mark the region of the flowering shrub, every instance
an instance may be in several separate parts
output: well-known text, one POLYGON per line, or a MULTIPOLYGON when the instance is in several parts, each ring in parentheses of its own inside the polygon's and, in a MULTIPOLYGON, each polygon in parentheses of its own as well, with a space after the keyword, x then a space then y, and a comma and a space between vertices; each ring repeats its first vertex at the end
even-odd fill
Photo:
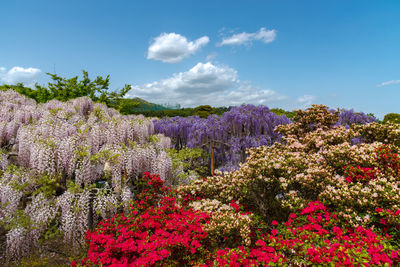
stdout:
POLYGON ((400 209, 393 211, 389 209, 386 209, 378 208, 374 211, 376 212, 376 216, 375 221, 376 221, 376 225, 381 229, 382 233, 387 234, 391 237, 390 242, 391 240, 391 243, 398 247, 400 247, 400 209))
POLYGON ((334 126, 337 120, 336 115, 323 106, 315 106, 305 111, 298 112, 292 124, 280 125, 275 129, 284 135, 282 139, 284 144, 276 143, 269 147, 263 146, 249 150, 248 158, 239 170, 210 177, 204 180, 199 179, 179 188, 180 193, 190 193, 203 198, 216 199, 226 204, 235 199, 247 204, 252 212, 261 216, 268 221, 286 219, 289 214, 304 207, 305 203, 319 199, 330 208, 335 208, 341 220, 345 223, 354 226, 361 225, 366 226, 371 225, 371 221, 375 208, 383 206, 393 210, 400 208, 400 193, 398 169, 398 155, 394 152, 398 149, 392 141, 396 142, 395 136, 396 130, 391 128, 385 131, 387 138, 382 140, 387 143, 384 150, 382 142, 376 142, 374 138, 383 139, 376 135, 366 136, 364 129, 370 129, 372 124, 358 125, 353 128, 347 129, 343 126, 334 126), (367 141, 356 145, 352 145, 352 140, 361 136, 367 141))
POLYGON ((165 187, 159 177, 144 173, 143 182, 147 188, 142 191, 128 216, 119 214, 112 218, 101 222, 95 232, 88 232, 86 238, 89 243, 88 257, 82 260, 82 264, 87 265, 95 264, 108 265, 128 264, 138 266, 145 266, 159 264, 177 265, 199 261, 205 252, 204 246, 207 235, 203 228, 209 219, 209 215, 198 211, 188 210, 183 207, 179 207, 175 199, 170 194, 169 189, 165 187))
POLYGON ((350 183, 351 182, 356 181, 367 182, 375 178, 375 175, 377 171, 375 168, 362 167, 358 166, 355 167, 351 166, 347 166, 349 167, 344 167, 345 171, 346 181, 350 183))
MULTIPOLYGON (((221 231, 217 234, 207 229, 215 210, 229 211, 239 207, 234 201, 232 206, 223 206, 219 202, 209 200, 192 202, 195 207, 201 202, 204 210, 208 208, 208 212, 195 211, 179 204, 176 199, 170 196, 170 191, 164 191, 166 194, 160 196, 158 205, 142 207, 148 196, 142 195, 132 208, 132 212, 126 216, 121 214, 100 223, 96 231, 87 233, 87 240, 89 244, 88 256, 81 261, 82 265, 89 266, 94 264, 108 266, 128 265, 141 266, 179 265, 196 266, 258 266, 273 265, 307 266, 317 264, 331 264, 337 266, 346 266, 371 265, 376 266, 385 265, 392 266, 400 263, 400 250, 390 244, 390 235, 383 236, 376 233, 371 228, 357 227, 344 227, 336 214, 331 212, 321 203, 317 201, 308 203, 304 209, 296 213, 291 213, 287 221, 280 223, 272 221, 269 229, 255 227, 249 235, 254 237, 255 243, 237 244, 233 247, 230 239, 235 236, 234 232, 221 231), (220 243, 216 246, 215 237, 222 238, 220 243)), ((157 176, 146 175, 145 179, 153 185, 157 191, 157 183, 151 183, 152 179, 157 181, 157 176)), ((400 211, 392 214, 398 215, 400 211)))
POLYGON ((251 245, 251 228, 255 227, 255 223, 253 219, 253 214, 246 212, 240 212, 240 207, 236 202, 232 201, 229 205, 223 204, 217 200, 201 199, 201 200, 192 202, 189 206, 196 210, 198 210, 210 213, 210 217, 209 222, 205 225, 205 229, 209 235, 216 247, 234 247, 238 245, 251 245))
POLYGON ((400 177, 400 157, 398 153, 394 153, 392 148, 386 146, 382 146, 376 151, 377 155, 376 159, 377 159, 378 163, 381 167, 381 168, 391 172, 390 174, 395 176, 400 177))
POLYGON ((166 195, 171 192, 170 188, 164 185, 165 181, 161 179, 158 175, 152 175, 148 172, 144 172, 142 176, 138 181, 137 186, 137 190, 138 192, 136 197, 139 205, 135 207, 145 210, 153 206, 157 206, 157 205, 160 200, 160 198, 166 195))
POLYGON ((151 207, 139 215, 136 210, 131 211, 133 216, 127 217, 121 214, 113 218, 100 223, 96 232, 88 233, 87 238, 90 242, 88 255, 87 259, 82 260, 86 264, 99 264, 106 265, 129 264, 137 266, 145 266, 163 263, 164 264, 177 265, 199 261, 203 256, 204 244, 207 234, 203 229, 202 224, 206 222, 208 218, 208 214, 199 212, 188 211, 181 207, 177 207, 174 198, 165 197, 161 199, 159 207, 151 207))
POLYGON ((336 209, 340 217, 344 223, 349 223, 354 226, 362 225, 369 226, 375 225, 381 229, 382 225, 374 223, 376 220, 374 211, 378 208, 385 207, 385 209, 394 210, 399 209, 399 189, 396 185, 400 182, 399 161, 400 157, 397 153, 393 153, 392 149, 387 146, 380 146, 375 151, 373 160, 368 164, 373 167, 348 166, 344 168, 345 170, 346 183, 337 179, 337 186, 328 186, 325 191, 320 194, 321 201, 336 209), (355 200, 353 196, 358 196, 355 200))
POLYGON ((321 265, 344 266, 369 266, 396 265, 400 263, 400 251, 390 245, 386 237, 376 234, 373 230, 361 227, 353 228, 345 228, 341 226, 337 216, 329 212, 325 206, 319 202, 310 202, 305 208, 298 213, 292 213, 287 221, 280 224, 275 221, 271 224, 276 228, 267 233, 263 234, 262 238, 257 241, 255 247, 245 247, 241 246, 233 249, 221 249, 214 252, 215 259, 213 263, 205 266, 261 266, 266 265, 279 266, 308 266, 321 265))
POLYGON ((368 143, 379 142, 386 144, 392 144, 400 148, 400 128, 398 124, 392 123, 378 124, 380 123, 369 123, 364 125, 352 125, 352 128, 356 131, 363 137, 364 141, 368 143))
POLYGON ((342 226, 336 214, 330 213, 322 203, 317 202, 311 202, 300 212, 296 214, 292 213, 289 219, 285 223, 278 225, 276 230, 272 230, 270 235, 267 235, 265 239, 269 241, 269 245, 273 247, 280 253, 285 255, 291 264, 308 266, 316 264, 331 264, 337 266, 357 266, 362 265, 367 266, 372 265, 381 266, 386 264, 390 265, 396 265, 400 263, 400 251, 391 246, 386 238, 377 234, 371 229, 359 226, 354 228, 346 228, 342 226))

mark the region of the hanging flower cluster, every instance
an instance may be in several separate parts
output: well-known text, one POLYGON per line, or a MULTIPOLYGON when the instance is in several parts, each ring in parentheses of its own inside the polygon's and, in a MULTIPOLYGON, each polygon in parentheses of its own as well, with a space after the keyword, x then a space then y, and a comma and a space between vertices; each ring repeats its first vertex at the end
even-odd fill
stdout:
POLYGON ((245 160, 246 156, 245 152, 247 148, 256 147, 263 145, 271 145, 275 142, 280 141, 280 134, 273 131, 277 125, 290 123, 290 121, 286 116, 276 115, 265 106, 244 105, 232 108, 229 112, 224 113, 221 117, 213 115, 205 119, 196 116, 184 118, 184 117, 165 118, 158 120, 154 120, 154 127, 156 132, 164 134, 172 139, 175 148, 180 149, 186 146, 192 148, 197 147, 204 148, 209 154, 211 142, 215 149, 215 154, 216 166, 223 170, 237 169, 239 164, 245 160))
POLYGON ((164 181, 172 178, 172 161, 165 150, 171 147, 170 139, 154 132, 153 121, 142 116, 124 116, 100 103, 93 103, 87 96, 64 102, 53 100, 40 105, 13 91, 0 91, 0 223, 7 232, 7 259, 12 260, 28 254, 32 248, 40 248, 39 243, 51 237, 61 237, 69 248, 80 249, 84 243, 85 232, 103 219, 112 217, 118 212, 128 207, 128 203, 133 199, 137 180, 144 170, 159 174, 164 181))

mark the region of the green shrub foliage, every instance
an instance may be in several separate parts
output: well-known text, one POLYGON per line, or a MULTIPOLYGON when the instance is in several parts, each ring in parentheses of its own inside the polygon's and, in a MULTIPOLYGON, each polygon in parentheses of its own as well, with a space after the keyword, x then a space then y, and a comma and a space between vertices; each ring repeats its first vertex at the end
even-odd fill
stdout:
POLYGON ((389 113, 384 116, 383 124, 384 123, 389 123, 387 122, 396 123, 400 123, 400 114, 396 113, 389 113))

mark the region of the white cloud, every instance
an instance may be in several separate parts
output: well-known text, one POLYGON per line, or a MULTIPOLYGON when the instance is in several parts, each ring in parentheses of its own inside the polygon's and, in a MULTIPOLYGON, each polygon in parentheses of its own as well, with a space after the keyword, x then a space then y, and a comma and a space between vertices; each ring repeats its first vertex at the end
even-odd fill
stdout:
POLYGON ((26 68, 15 66, 8 71, 3 67, 0 68, 0 79, 3 83, 7 84, 11 84, 22 83, 27 86, 33 86, 39 77, 41 72, 41 70, 36 68, 26 68))
POLYGON ((281 95, 274 91, 269 89, 262 89, 258 87, 253 86, 250 82, 240 82, 240 83, 237 89, 233 90, 226 95, 220 95, 220 101, 224 101, 224 97, 231 105, 239 105, 244 103, 248 104, 263 105, 269 105, 286 99, 286 96, 281 95))
POLYGON ((192 107, 204 104, 208 104, 214 106, 221 106, 238 105, 243 103, 262 104, 268 104, 279 101, 285 98, 285 97, 271 90, 262 89, 252 86, 250 82, 243 82, 238 79, 237 71, 227 66, 216 66, 209 62, 205 63, 199 63, 189 70, 185 72, 174 74, 170 78, 146 84, 132 87, 131 95, 126 96, 128 97, 138 96, 155 103, 178 103, 186 107, 192 107))
POLYGON ((316 96, 310 95, 304 95, 302 96, 297 98, 297 102, 303 106, 304 107, 310 106, 316 99, 316 96))
POLYGON ((196 52, 204 46, 209 42, 209 36, 204 36, 194 41, 188 41, 187 38, 179 34, 173 33, 162 33, 161 35, 155 38, 153 43, 149 46, 148 51, 147 59, 151 59, 158 60, 164 62, 171 63, 175 63, 179 62, 188 57, 196 52))
POLYGON ((387 81, 382 83, 378 85, 377 86, 377 87, 381 87, 389 85, 398 84, 400 84, 400 80, 390 80, 392 81, 387 81))
POLYGON ((224 38, 221 42, 217 44, 217 46, 230 45, 249 45, 251 44, 253 40, 259 40, 265 43, 269 43, 274 41, 276 37, 276 30, 266 30, 266 28, 261 28, 258 32, 252 33, 248 33, 244 32, 237 34, 235 34, 229 37, 224 38))

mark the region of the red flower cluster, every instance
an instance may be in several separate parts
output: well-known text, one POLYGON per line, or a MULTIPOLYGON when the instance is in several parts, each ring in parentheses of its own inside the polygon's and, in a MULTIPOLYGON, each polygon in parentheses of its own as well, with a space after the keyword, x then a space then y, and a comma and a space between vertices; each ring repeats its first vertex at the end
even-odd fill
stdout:
POLYGON ((95 232, 88 232, 86 238, 89 245, 88 257, 82 260, 82 265, 91 265, 136 266, 149 266, 161 263, 175 265, 186 264, 194 261, 203 254, 203 241, 207 238, 207 234, 203 229, 203 225, 208 222, 209 214, 184 209, 178 206, 175 199, 167 194, 159 198, 159 205, 149 206, 148 201, 152 202, 156 200, 154 196, 150 198, 148 192, 167 192, 158 176, 152 176, 145 173, 144 180, 148 186, 154 186, 153 190, 145 189, 140 195, 135 207, 132 207, 132 213, 128 216, 121 214, 100 223, 95 232))
POLYGON ((203 240, 207 238, 207 233, 203 231, 203 224, 207 222, 208 215, 204 213, 189 211, 183 209, 176 206, 175 199, 166 197, 161 200, 160 207, 152 207, 142 214, 127 219, 123 214, 101 223, 96 232, 86 234, 90 244, 87 260, 94 264, 111 265, 119 264, 135 266, 144 266, 153 265, 160 262, 167 263, 183 264, 188 263, 188 259, 194 260, 187 253, 194 254, 201 250, 203 240))
POLYGON ((391 266, 400 263, 400 250, 394 250, 386 243, 385 238, 375 233, 370 229, 359 227, 355 229, 345 229, 339 226, 340 222, 335 214, 330 213, 321 202, 312 202, 298 214, 292 213, 287 221, 281 224, 273 220, 272 226, 278 226, 269 233, 264 233, 261 239, 257 240, 254 247, 240 247, 229 249, 219 249, 213 252, 214 261, 201 266, 243 266, 264 266, 269 265, 312 266, 316 265, 349 266, 368 266, 373 265, 377 266, 386 265, 391 266))
POLYGON ((163 185, 165 182, 157 175, 152 175, 148 172, 144 172, 142 178, 138 182, 137 186, 140 193, 136 196, 138 200, 136 207, 140 209, 144 210, 152 206, 157 205, 158 202, 163 196, 168 195, 172 192, 170 188, 163 185))
POLYGON ((344 229, 340 226, 340 222, 335 214, 330 213, 324 205, 318 202, 310 202, 308 206, 301 211, 298 217, 292 216, 289 220, 278 227, 277 232, 271 234, 265 238, 269 241, 269 245, 274 247, 280 254, 284 254, 290 263, 296 265, 301 263, 305 265, 324 264, 329 263, 336 266, 357 266, 362 264, 367 267, 370 264, 383 265, 388 264, 389 266, 400 263, 400 250, 388 249, 388 245, 385 238, 375 233, 372 229, 368 229, 361 227, 354 229, 344 229))
POLYGON ((364 181, 368 182, 370 180, 375 179, 375 175, 379 170, 375 168, 362 167, 358 166, 355 167, 351 166, 344 167, 345 171, 346 181, 348 182, 359 181, 363 182, 364 181))
POLYGON ((376 159, 381 169, 389 170, 393 171, 396 176, 400 178, 400 155, 396 153, 393 153, 391 149, 384 145, 381 147, 376 151, 377 155, 376 159))
POLYGON ((376 150, 377 155, 375 159, 377 163, 378 167, 372 167, 350 166, 344 167, 346 179, 348 183, 356 181, 367 182, 370 180, 375 179, 377 173, 383 171, 388 172, 392 172, 395 176, 400 177, 400 157, 397 153, 393 153, 391 149, 384 145, 376 150))
MULTIPOLYGON (((267 246, 263 240, 258 240, 256 243, 257 247, 247 248, 242 246, 232 249, 219 249, 214 252, 215 262, 220 266, 265 266, 270 264, 279 265, 283 265, 287 260, 284 255, 279 254, 273 247, 267 246)), ((212 264, 205 264, 201 266, 215 266, 213 262, 212 264)))
POLYGON ((386 209, 378 208, 374 211, 377 213, 378 218, 378 222, 379 222, 377 226, 381 229, 383 233, 390 237, 393 242, 396 243, 400 240, 400 209, 393 211, 389 209, 386 209))

